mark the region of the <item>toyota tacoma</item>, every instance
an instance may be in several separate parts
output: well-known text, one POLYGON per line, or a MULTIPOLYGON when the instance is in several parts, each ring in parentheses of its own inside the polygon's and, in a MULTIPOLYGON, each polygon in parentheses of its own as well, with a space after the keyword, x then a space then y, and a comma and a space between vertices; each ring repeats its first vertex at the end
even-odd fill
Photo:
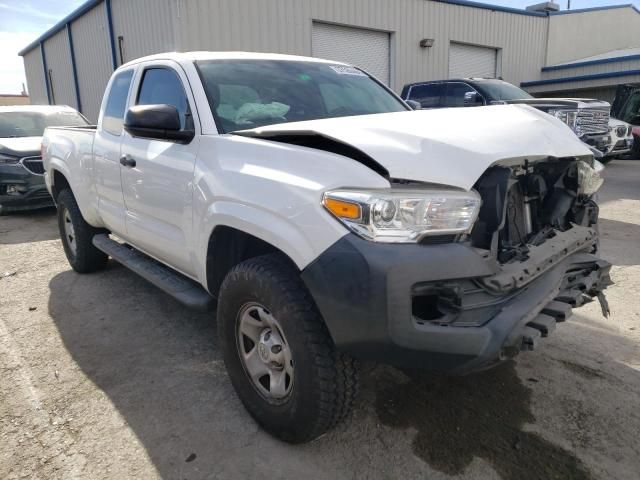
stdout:
POLYGON ((610 264, 598 257, 598 208, 593 197, 603 181, 591 151, 561 121, 526 105, 501 105, 484 108, 414 111, 380 82, 355 66, 317 59, 270 54, 193 52, 161 54, 132 61, 116 69, 107 87, 96 128, 47 128, 43 141, 45 180, 58 207, 58 222, 64 250, 72 268, 81 274, 101 270, 110 256, 190 307, 215 311, 219 339, 230 380, 245 407, 268 432, 291 443, 316 438, 349 414, 357 388, 356 358, 459 375, 488 368, 535 347, 578 307, 597 296, 607 312, 603 291, 609 283, 610 264))

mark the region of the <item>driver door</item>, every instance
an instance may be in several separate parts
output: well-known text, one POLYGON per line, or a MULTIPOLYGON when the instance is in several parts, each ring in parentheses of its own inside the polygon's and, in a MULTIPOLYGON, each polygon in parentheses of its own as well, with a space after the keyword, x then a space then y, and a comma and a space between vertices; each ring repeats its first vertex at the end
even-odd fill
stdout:
MULTIPOLYGON (((200 136, 196 135, 187 145, 175 141, 136 137, 125 131, 122 141, 121 154, 121 167, 122 184, 126 213, 126 229, 129 242, 141 250, 189 276, 195 276, 195 269, 191 260, 193 178, 200 136)), ((168 61, 145 63, 139 70, 130 105, 168 104, 176 107, 180 115, 182 129, 193 129, 198 123, 194 107, 195 103, 185 73, 178 64, 168 61)))

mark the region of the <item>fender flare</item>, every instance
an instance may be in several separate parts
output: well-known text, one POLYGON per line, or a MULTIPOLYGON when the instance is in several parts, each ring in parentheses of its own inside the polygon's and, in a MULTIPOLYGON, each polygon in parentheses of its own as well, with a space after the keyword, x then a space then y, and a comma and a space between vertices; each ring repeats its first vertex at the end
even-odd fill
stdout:
MULTIPOLYGON (((207 275, 206 268, 209 240, 216 227, 224 226, 233 228, 256 237, 281 251, 290 258, 301 271, 317 257, 319 253, 313 246, 302 230, 287 219, 273 212, 256 207, 226 200, 221 200, 210 205, 203 216, 200 230, 198 234, 196 254, 199 258, 194 259, 194 264, 199 266, 198 278, 202 281, 206 281, 207 275)), ((343 235, 336 235, 336 242, 343 235)), ((348 233, 345 229, 344 234, 348 233)))

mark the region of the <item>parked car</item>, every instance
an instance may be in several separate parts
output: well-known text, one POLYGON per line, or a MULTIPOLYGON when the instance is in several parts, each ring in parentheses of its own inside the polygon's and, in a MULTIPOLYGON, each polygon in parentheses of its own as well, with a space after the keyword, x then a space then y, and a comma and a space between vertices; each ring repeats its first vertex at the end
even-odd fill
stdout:
POLYGON ((59 125, 80 126, 88 125, 87 120, 73 108, 61 106, 2 106, 0 110, 0 214, 12 211, 40 208, 53 205, 53 201, 46 187, 43 176, 44 171, 41 156, 41 138, 46 127, 59 125))
POLYGON ((291 443, 314 439, 348 415, 358 384, 355 358, 458 374, 489 368, 533 347, 591 296, 603 300, 611 265, 598 257, 597 206, 593 197, 602 183, 601 167, 587 147, 559 120, 526 105, 503 105, 484 108, 413 111, 381 83, 353 66, 319 59, 270 54, 197 52, 160 54, 135 60, 116 69, 106 89, 97 128, 47 128, 43 139, 45 179, 58 207, 58 222, 65 252, 71 267, 81 274, 101 270, 111 256, 188 306, 202 310, 217 309, 218 340, 231 382, 245 407, 268 432, 291 443))
POLYGON ((640 158, 640 84, 618 85, 615 99, 612 106, 612 116, 628 123, 632 125, 632 131, 634 139, 634 143, 632 149, 632 156, 637 159, 640 158))
POLYGON ((403 99, 419 102, 422 108, 435 108, 468 107, 501 104, 526 104, 550 114, 567 124, 581 140, 604 154, 610 144, 608 125, 611 105, 607 102, 592 99, 558 98, 535 98, 525 91, 503 80, 480 78, 457 79, 421 82, 409 84, 404 87, 401 95, 403 99))
POLYGON ((609 131, 610 141, 607 149, 604 153, 604 159, 600 160, 604 163, 627 154, 631 152, 634 142, 632 130, 632 125, 617 119, 611 117, 609 123, 609 131))

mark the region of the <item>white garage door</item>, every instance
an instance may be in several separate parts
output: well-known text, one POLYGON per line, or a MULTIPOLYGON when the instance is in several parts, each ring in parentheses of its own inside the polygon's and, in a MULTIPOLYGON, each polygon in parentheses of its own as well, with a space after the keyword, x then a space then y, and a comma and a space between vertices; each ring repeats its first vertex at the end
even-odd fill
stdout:
POLYGON ((352 64, 365 70, 376 77, 388 86, 390 78, 390 39, 388 33, 358 28, 339 26, 314 22, 312 32, 312 56, 352 64))
POLYGON ((497 51, 493 48, 483 47, 454 43, 450 43, 449 58, 449 78, 482 77, 488 77, 492 78, 496 77, 496 67, 497 51))

